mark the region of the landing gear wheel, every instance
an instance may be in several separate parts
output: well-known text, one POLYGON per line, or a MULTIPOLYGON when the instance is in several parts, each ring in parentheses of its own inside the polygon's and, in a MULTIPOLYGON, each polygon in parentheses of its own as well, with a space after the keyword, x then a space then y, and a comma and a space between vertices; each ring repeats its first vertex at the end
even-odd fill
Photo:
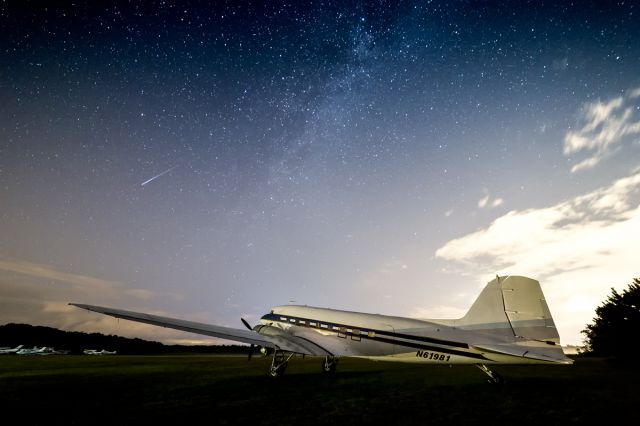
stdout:
POLYGON ((322 362, 322 366, 323 372, 328 373, 334 373, 336 369, 337 364, 337 360, 333 357, 325 357, 325 358, 322 362))
POLYGON ((286 367, 288 364, 288 362, 284 362, 280 364, 279 365, 270 367, 269 374, 272 377, 276 378, 281 377, 284 375, 286 367))
POLYGON ((504 380, 503 376, 497 373, 493 372, 493 378, 489 379, 488 380, 489 383, 500 386, 504 384, 504 380))
POLYGON ((273 354, 273 359, 269 371, 269 376, 276 378, 281 377, 284 373, 289 361, 293 355, 291 352, 288 357, 287 357, 283 351, 279 350, 275 350, 273 354))

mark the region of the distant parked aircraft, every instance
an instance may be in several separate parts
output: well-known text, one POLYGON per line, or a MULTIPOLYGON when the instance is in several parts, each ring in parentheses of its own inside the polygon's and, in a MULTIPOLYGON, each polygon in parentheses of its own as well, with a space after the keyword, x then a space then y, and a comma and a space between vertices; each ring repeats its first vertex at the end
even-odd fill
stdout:
POLYGON ((23 345, 20 345, 15 348, 5 347, 0 348, 0 354, 14 354, 16 353, 23 348, 23 345))
POLYGON ((560 338, 538 281, 522 276, 502 276, 489 282, 464 317, 457 319, 416 319, 293 305, 277 306, 261 318, 260 323, 252 328, 245 320, 241 319, 247 330, 224 327, 104 307, 71 303, 78 307, 129 320, 242 342, 262 347, 261 352, 266 353, 268 347, 274 351, 269 374, 274 377, 282 375, 291 357, 296 353, 324 357, 322 367, 325 372, 334 372, 338 356, 413 363, 474 364, 489 376, 491 382, 500 383, 503 379, 486 366, 492 364, 572 364, 572 360, 565 355, 560 344, 560 338))
POLYGON ((114 351, 100 350, 89 349, 85 349, 83 352, 88 355, 114 355, 118 352, 114 351))
POLYGON ((30 349, 26 348, 19 349, 16 353, 19 355, 50 355, 54 353, 55 352, 53 348, 47 347, 46 346, 40 347, 34 346, 34 347, 30 349))

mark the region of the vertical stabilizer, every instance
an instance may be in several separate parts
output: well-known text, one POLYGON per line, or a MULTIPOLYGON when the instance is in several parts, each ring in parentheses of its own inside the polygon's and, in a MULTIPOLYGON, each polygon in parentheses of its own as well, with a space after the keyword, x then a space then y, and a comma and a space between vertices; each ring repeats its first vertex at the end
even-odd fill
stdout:
POLYGON ((497 277, 488 283, 464 317, 455 321, 455 326, 460 328, 479 331, 502 336, 544 341, 555 344, 559 344, 559 336, 547 304, 538 281, 522 276, 497 277))

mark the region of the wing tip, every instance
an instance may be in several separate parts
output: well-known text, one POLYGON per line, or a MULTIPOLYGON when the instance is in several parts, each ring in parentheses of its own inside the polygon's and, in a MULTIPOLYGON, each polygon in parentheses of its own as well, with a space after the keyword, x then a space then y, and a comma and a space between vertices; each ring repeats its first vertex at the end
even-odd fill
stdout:
POLYGON ((89 305, 72 302, 69 302, 68 305, 77 307, 87 309, 87 305, 88 307, 89 305))

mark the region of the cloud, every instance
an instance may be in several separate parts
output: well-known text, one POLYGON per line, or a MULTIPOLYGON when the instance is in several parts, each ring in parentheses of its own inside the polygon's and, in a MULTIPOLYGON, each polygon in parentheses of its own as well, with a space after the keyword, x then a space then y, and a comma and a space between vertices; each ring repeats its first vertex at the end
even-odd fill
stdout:
POLYGON ((637 106, 640 95, 640 87, 630 91, 627 96, 620 96, 605 102, 597 101, 585 105, 580 114, 579 120, 582 126, 579 130, 567 132, 564 139, 564 154, 568 156, 580 152, 588 152, 589 156, 573 166, 571 170, 573 172, 594 167, 617 150, 626 137, 640 134, 640 121, 635 120, 634 110, 637 106))
POLYGON ((561 70, 563 71, 567 69, 569 65, 569 61, 568 57, 558 58, 552 61, 552 68, 556 70, 561 70))
POLYGON ((581 339, 580 331, 594 317, 594 308, 603 301, 611 287, 624 288, 638 273, 638 242, 640 238, 640 171, 636 170, 632 175, 618 180, 605 187, 546 208, 511 211, 495 220, 486 228, 446 243, 435 252, 436 257, 461 263, 464 274, 479 276, 481 283, 486 283, 497 273, 523 275, 540 280, 562 337, 572 343, 579 343, 581 339))
POLYGON ((504 200, 501 198, 491 198, 491 197, 486 190, 485 193, 486 193, 478 202, 478 208, 494 208, 499 206, 503 204, 504 200))
MULTIPOLYGON (((171 293, 160 293, 144 289, 128 288, 123 283, 59 270, 49 265, 10 259, 0 259, 0 324, 13 323, 23 323, 48 326, 71 331, 100 332, 106 334, 115 334, 127 337, 137 337, 168 342, 202 342, 204 338, 211 344, 214 340, 181 332, 128 321, 120 321, 108 316, 89 312, 68 305, 69 302, 81 302, 118 307, 169 316, 181 316, 176 314, 136 307, 136 304, 143 305, 150 300, 166 299, 179 300, 181 296, 171 293)), ((190 319, 207 323, 208 316, 203 313, 190 315, 190 319)))
POLYGON ((463 317, 467 311, 461 308, 445 305, 439 305, 441 306, 427 307, 414 307, 410 312, 408 316, 412 318, 421 319, 457 319, 463 317))
POLYGON ((0 260, 0 271, 13 272, 51 281, 57 281, 76 286, 98 290, 104 290, 122 285, 117 282, 94 278, 93 277, 65 272, 57 270, 49 266, 35 263, 11 260, 0 260))

